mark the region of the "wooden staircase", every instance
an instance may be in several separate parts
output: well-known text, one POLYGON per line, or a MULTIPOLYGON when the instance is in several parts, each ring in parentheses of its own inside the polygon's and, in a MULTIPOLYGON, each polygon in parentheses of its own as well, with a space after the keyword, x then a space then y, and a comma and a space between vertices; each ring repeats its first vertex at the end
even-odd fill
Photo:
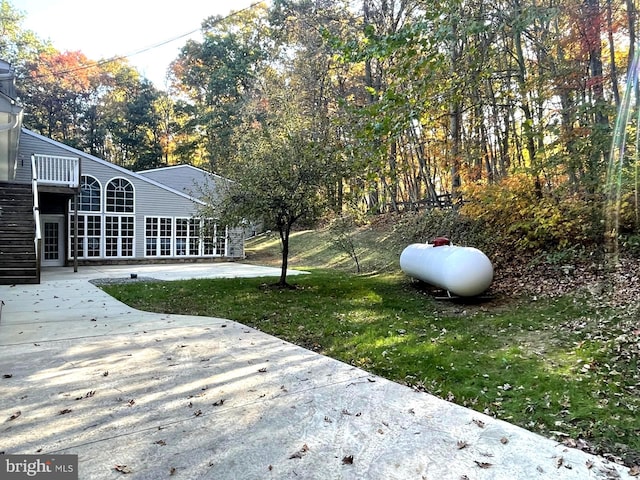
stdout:
POLYGON ((35 245, 35 223, 33 215, 33 196, 30 184, 20 184, 0 182, 0 284, 4 285, 21 284, 35 284, 40 283, 39 271, 35 245))

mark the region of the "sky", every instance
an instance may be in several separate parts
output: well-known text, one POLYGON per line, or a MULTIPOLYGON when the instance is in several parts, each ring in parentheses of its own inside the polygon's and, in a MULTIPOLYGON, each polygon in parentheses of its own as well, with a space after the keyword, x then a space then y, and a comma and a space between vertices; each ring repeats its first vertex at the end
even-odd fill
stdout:
POLYGON ((129 62, 143 75, 154 83, 158 89, 166 89, 165 77, 168 66, 178 55, 180 49, 188 39, 201 39, 199 32, 188 36, 182 36, 199 29, 204 18, 215 15, 226 15, 254 4, 258 0, 175 0, 170 2, 165 0, 116 0, 102 1, 80 0, 9 0, 10 4, 25 15, 22 27, 34 31, 39 38, 50 41, 58 51, 82 51, 91 61, 132 54, 177 37, 183 37, 165 45, 128 57, 129 62))

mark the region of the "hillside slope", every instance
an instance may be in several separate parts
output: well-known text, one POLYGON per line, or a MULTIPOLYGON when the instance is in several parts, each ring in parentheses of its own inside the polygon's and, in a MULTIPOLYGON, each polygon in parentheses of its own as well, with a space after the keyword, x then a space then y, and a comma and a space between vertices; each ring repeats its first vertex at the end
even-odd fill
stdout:
MULTIPOLYGON (((606 266, 601 254, 577 249, 568 249, 564 251, 530 253, 526 254, 504 249, 498 244, 477 245, 474 241, 474 234, 445 227, 428 235, 416 230, 411 217, 390 214, 376 217, 374 221, 353 230, 350 235, 358 257, 362 274, 395 273, 402 275, 399 265, 399 258, 403 249, 411 243, 428 241, 439 235, 447 235, 454 243, 478 247, 488 255, 494 266, 495 275, 493 283, 488 293, 501 297, 544 296, 555 296, 584 292, 614 306, 638 310, 638 300, 640 296, 640 259, 624 254, 619 265, 614 271, 606 266)), ((345 251, 336 246, 329 228, 321 227, 316 229, 296 231, 291 235, 289 264, 291 268, 323 268, 356 273, 356 264, 345 251)), ((273 231, 248 240, 246 246, 247 262, 277 266, 281 265, 281 249, 278 235, 273 231)))

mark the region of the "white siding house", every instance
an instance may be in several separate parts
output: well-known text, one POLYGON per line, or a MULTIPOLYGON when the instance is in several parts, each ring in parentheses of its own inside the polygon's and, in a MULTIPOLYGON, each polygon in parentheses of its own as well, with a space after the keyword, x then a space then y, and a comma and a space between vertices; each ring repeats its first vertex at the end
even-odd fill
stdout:
POLYGON ((37 167, 46 174, 47 162, 61 161, 66 158, 79 160, 78 187, 41 183, 38 188, 40 219, 42 235, 42 266, 69 265, 77 252, 77 260, 80 264, 152 262, 183 260, 187 261, 244 258, 244 236, 241 229, 233 229, 216 223, 214 219, 198 218, 199 207, 204 205, 198 185, 208 185, 208 189, 223 185, 227 180, 191 166, 169 167, 140 173, 136 173, 23 128, 19 145, 15 182, 30 183, 32 174, 32 158, 46 166, 37 167), (77 236, 73 225, 76 212, 78 220, 77 236))

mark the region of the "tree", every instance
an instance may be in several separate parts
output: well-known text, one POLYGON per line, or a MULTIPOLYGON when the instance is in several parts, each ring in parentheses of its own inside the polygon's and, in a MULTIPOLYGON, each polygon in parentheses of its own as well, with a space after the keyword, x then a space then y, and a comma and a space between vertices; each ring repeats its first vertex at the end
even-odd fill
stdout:
POLYGON ((94 95, 103 81, 101 71, 80 51, 60 53, 54 50, 42 53, 35 59, 29 62, 25 66, 27 76, 23 80, 18 89, 26 111, 25 125, 52 139, 63 142, 73 147, 82 149, 88 146, 84 135, 86 131, 84 123, 85 114, 96 100, 94 95))
POLYGON ((236 134, 244 140, 238 143, 239 149, 234 159, 235 182, 229 184, 226 193, 216 199, 210 197, 210 205, 203 209, 202 216, 217 217, 224 224, 239 225, 248 220, 262 220, 266 228, 272 228, 278 231, 282 248, 281 276, 277 285, 282 288, 288 287, 287 276, 290 234, 293 226, 303 221, 316 221, 324 210, 323 189, 330 173, 321 144, 314 139, 296 103, 297 93, 286 87, 284 80, 271 73, 269 81, 279 83, 266 87, 271 90, 254 95, 243 111, 246 120, 236 134))
POLYGON ((141 77, 137 71, 127 65, 123 65, 115 73, 112 85, 104 98, 103 120, 106 130, 104 156, 111 162, 137 170, 143 170, 163 166, 162 135, 161 117, 158 111, 158 104, 160 95, 151 82, 141 77))
POLYGON ((265 6, 258 6, 229 17, 210 17, 202 23, 203 41, 188 41, 171 67, 176 90, 186 99, 192 110, 192 117, 184 127, 194 134, 185 139, 186 143, 180 146, 180 150, 187 151, 194 157, 204 150, 205 158, 210 170, 224 173, 225 161, 231 157, 235 148, 233 131, 242 121, 239 111, 243 103, 243 97, 250 89, 265 57, 264 42, 267 37, 265 6))
POLYGON ((20 75, 25 62, 35 59, 41 53, 45 51, 51 51, 52 47, 50 43, 40 40, 33 31, 24 29, 21 24, 25 16, 21 11, 17 10, 6 0, 0 0, 0 58, 5 61, 10 62, 20 75))

